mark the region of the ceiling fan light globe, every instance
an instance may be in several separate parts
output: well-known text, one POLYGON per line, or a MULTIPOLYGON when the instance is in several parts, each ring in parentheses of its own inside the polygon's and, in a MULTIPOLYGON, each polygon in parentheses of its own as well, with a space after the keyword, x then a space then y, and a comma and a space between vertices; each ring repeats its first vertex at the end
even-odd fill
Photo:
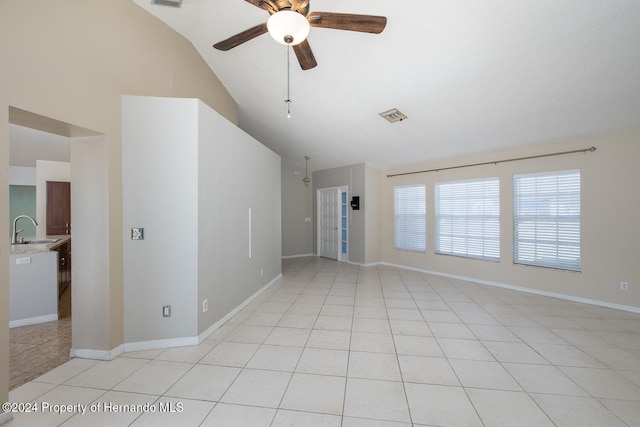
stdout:
POLYGON ((282 10, 270 16, 267 22, 267 26, 269 33, 275 41, 284 45, 289 45, 294 46, 304 41, 308 36, 310 29, 310 25, 306 17, 299 13, 288 10, 282 10), (293 41, 288 42, 289 39, 293 41))

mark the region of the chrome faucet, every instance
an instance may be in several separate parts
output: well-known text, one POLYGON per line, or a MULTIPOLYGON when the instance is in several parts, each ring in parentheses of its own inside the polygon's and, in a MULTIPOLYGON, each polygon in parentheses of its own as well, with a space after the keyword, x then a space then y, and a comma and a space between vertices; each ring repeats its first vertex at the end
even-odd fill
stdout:
POLYGON ((30 219, 34 226, 35 228, 38 224, 35 219, 27 215, 19 215, 14 219, 13 224, 13 228, 12 235, 11 244, 15 244, 18 243, 18 234, 23 231, 22 229, 16 231, 16 225, 19 219, 23 218, 27 218, 30 219))

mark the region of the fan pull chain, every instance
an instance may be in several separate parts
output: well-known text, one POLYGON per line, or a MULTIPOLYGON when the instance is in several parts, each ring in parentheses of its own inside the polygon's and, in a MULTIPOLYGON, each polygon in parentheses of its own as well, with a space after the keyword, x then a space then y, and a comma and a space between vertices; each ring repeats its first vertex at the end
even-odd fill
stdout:
POLYGON ((286 98, 285 102, 287 105, 287 118, 291 118, 291 111, 290 107, 292 100, 291 102, 290 95, 290 51, 291 47, 290 44, 287 44, 287 100, 286 98))

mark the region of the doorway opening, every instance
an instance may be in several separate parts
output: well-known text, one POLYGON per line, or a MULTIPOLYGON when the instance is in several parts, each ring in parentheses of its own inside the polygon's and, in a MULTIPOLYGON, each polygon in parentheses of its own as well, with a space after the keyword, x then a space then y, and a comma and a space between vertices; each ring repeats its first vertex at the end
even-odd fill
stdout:
POLYGON ((342 186, 340 187, 326 188, 317 190, 317 246, 317 252, 319 256, 344 262, 348 262, 348 233, 349 223, 348 196, 348 186, 342 186))
MULTIPOLYGON (((106 137, 95 132, 20 109, 9 107, 9 146, 10 186, 15 185, 18 190, 31 187, 30 191, 15 191, 21 195, 17 210, 29 207, 31 216, 38 221, 33 230, 25 230, 25 236, 48 237, 58 237, 71 234, 71 213, 82 220, 87 214, 83 206, 89 203, 82 193, 73 188, 72 171, 72 158, 78 166, 90 159, 86 159, 82 149, 76 150, 73 145, 82 146, 84 142, 100 140, 106 145, 106 137), (57 202, 47 190, 47 182, 62 181, 68 186, 67 208, 69 216, 55 229, 47 227, 52 205, 57 202)), ((58 288, 50 292, 52 300, 47 302, 51 314, 47 316, 30 315, 10 320, 8 325, 10 340, 9 390, 13 389, 68 361, 71 357, 77 320, 74 312, 80 307, 84 311, 89 311, 86 302, 76 296, 76 268, 71 266, 71 241, 87 247, 87 237, 79 233, 57 247, 53 244, 45 256, 52 260, 52 268, 44 271, 45 279, 41 282, 58 288)), ((13 280, 16 276, 10 272, 9 283, 10 302, 9 313, 16 301, 13 280)), ((80 187, 86 186, 85 181, 92 176, 79 174, 80 187)), ((107 193, 99 192, 104 201, 103 205, 107 205, 107 193)), ((32 282, 40 283, 40 275, 37 271, 32 282)), ((22 258, 36 258, 36 254, 25 253, 22 258)), ((14 192, 10 191, 10 210, 14 200, 14 192)), ((37 300, 34 295, 26 295, 26 300, 37 300)), ((10 221, 19 214, 12 211, 10 221)), ((32 264, 27 263, 17 266, 27 268, 32 264)), ((12 261, 16 253, 12 246, 12 261)), ((106 162, 104 154, 102 162, 106 162)))

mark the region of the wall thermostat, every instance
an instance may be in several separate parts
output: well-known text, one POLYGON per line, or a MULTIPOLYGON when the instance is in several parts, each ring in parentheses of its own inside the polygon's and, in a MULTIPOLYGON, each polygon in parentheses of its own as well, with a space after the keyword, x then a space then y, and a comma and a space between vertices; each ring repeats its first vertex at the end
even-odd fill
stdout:
POLYGON ((359 210, 360 208, 360 200, 359 196, 353 196, 350 204, 353 210, 359 210))

